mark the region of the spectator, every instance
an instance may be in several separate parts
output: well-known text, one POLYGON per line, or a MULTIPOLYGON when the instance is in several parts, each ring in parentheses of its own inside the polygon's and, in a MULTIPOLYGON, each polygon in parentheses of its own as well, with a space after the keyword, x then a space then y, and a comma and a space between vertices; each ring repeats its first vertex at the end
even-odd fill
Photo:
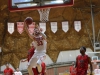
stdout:
POLYGON ((99 66, 98 64, 96 69, 94 69, 94 75, 100 75, 100 71, 99 66))
POLYGON ((14 75, 22 75, 22 73, 19 69, 18 67, 14 73, 14 75))
POLYGON ((4 75, 13 75, 13 71, 9 66, 9 64, 6 64, 6 69, 4 69, 4 75))
POLYGON ((76 63, 72 62, 72 66, 70 66, 70 75, 76 75, 76 71, 75 64, 76 63))

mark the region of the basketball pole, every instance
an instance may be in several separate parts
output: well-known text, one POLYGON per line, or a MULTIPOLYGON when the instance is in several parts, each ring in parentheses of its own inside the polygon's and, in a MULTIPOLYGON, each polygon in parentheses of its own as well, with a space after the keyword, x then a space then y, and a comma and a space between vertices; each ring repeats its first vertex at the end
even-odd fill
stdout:
POLYGON ((93 35, 93 43, 94 53, 95 51, 95 30, 94 21, 94 17, 93 8, 92 1, 90 0, 91 6, 91 13, 92 23, 93 35))
MULTIPOLYGON (((1 64, 2 58, 2 56, 0 56, 0 74, 1 72, 1 66, 2 62, 1 64)), ((1 53, 0 52, 0 54, 1 54, 1 53)))

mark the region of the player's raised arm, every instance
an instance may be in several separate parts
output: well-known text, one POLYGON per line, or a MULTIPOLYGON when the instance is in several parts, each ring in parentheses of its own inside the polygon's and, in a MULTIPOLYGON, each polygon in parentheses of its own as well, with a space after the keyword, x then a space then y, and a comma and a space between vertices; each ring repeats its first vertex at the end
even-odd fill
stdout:
POLYGON ((47 37, 46 36, 44 33, 41 33, 43 37, 43 38, 45 41, 47 37))
POLYGON ((24 22, 24 26, 25 30, 31 39, 34 40, 34 36, 33 35, 29 33, 28 29, 28 25, 32 24, 33 21, 31 17, 27 17, 24 22))

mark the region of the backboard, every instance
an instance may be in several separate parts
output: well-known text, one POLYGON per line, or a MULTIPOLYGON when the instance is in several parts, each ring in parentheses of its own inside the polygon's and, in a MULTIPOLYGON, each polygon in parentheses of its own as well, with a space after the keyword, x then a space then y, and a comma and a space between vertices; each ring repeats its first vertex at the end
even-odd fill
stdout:
POLYGON ((10 11, 12 12, 16 11, 20 11, 33 10, 40 9, 43 8, 41 9, 46 8, 54 8, 59 7, 72 6, 74 4, 74 0, 8 0, 8 6, 10 11))
POLYGON ((100 52, 86 52, 87 55, 91 58, 91 62, 100 62, 100 52))

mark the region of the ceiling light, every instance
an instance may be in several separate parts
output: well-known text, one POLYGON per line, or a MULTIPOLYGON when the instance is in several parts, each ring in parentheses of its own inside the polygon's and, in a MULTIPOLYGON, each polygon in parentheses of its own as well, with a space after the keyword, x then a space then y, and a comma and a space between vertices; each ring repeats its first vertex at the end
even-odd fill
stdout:
POLYGON ((60 0, 56 1, 45 1, 44 3, 45 5, 56 4, 60 4, 64 3, 62 0, 58 1, 60 0))
POLYGON ((26 4, 17 4, 18 9, 19 8, 30 7, 37 6, 37 3, 28 3, 26 4))

